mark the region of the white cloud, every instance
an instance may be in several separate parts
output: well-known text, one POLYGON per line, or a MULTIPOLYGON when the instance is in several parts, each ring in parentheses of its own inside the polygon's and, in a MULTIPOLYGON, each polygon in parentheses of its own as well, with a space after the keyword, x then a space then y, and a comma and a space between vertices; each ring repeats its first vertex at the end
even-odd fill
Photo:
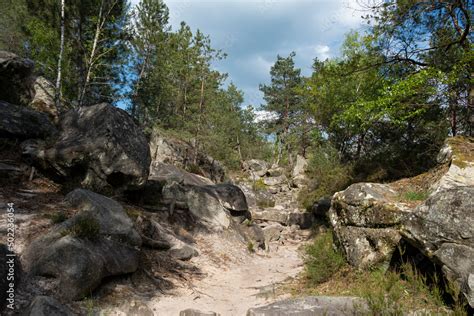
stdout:
POLYGON ((314 48, 314 52, 318 58, 318 59, 323 60, 325 60, 331 57, 330 50, 331 50, 329 46, 325 45, 317 45, 312 48, 314 48))

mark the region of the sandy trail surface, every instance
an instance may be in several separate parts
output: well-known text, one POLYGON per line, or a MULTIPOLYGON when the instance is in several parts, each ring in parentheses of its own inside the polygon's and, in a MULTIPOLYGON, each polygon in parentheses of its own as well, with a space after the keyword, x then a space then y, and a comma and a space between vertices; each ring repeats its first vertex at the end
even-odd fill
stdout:
POLYGON ((269 251, 262 252, 251 255, 237 255, 226 264, 211 259, 205 255, 197 258, 200 262, 196 262, 206 276, 190 285, 175 288, 172 293, 152 299, 148 304, 157 316, 178 316, 181 311, 188 309, 196 309, 202 311, 213 311, 223 316, 246 315, 249 308, 267 304, 285 297, 283 296, 277 297, 275 290, 276 286, 288 279, 296 276, 303 268, 303 260, 301 256, 300 243, 293 243, 288 241, 285 245, 272 245, 269 251))

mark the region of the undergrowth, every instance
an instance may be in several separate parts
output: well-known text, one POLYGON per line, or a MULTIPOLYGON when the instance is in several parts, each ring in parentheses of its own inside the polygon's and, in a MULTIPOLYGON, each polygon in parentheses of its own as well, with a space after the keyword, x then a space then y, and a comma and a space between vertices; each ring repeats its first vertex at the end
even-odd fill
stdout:
POLYGON ((362 271, 351 267, 346 263, 342 253, 333 247, 332 232, 326 232, 317 236, 312 244, 306 248, 305 274, 301 280, 291 285, 289 290, 296 295, 353 296, 365 298, 371 315, 404 315, 413 311, 423 311, 422 315, 467 315, 465 302, 459 299, 461 297, 459 289, 451 284, 445 285, 437 279, 436 275, 430 280, 410 262, 402 262, 397 268, 377 269, 362 271), (446 297, 453 298, 448 307, 446 297))

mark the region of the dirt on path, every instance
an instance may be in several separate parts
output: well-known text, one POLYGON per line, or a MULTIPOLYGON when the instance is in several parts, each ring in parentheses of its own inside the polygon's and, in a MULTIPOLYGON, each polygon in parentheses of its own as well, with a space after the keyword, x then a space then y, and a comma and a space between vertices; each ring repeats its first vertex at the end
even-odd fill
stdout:
POLYGON ((203 312, 210 311, 218 313, 222 316, 234 316, 246 315, 247 310, 252 307, 268 304, 284 297, 278 296, 275 290, 278 285, 301 272, 303 268, 303 261, 301 253, 301 242, 286 241, 285 244, 276 244, 270 245, 270 251, 263 251, 253 254, 244 253, 232 247, 232 242, 224 243, 214 243, 221 249, 213 249, 199 257, 193 263, 200 267, 205 276, 203 279, 193 282, 191 286, 178 287, 170 294, 157 297, 146 303, 153 310, 155 315, 164 316, 178 316, 181 311, 188 309, 196 309, 203 312), (227 262, 216 260, 220 250, 224 251, 226 247, 227 262))

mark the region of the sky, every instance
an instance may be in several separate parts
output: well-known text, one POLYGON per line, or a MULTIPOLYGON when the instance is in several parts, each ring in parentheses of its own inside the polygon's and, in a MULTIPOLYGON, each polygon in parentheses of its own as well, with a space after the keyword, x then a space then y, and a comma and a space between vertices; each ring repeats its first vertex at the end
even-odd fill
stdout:
MULTIPOLYGON (((360 17, 363 13, 357 3, 361 0, 165 0, 170 12, 170 20, 173 30, 178 30, 181 21, 185 21, 194 31, 198 29, 210 36, 212 46, 217 49, 221 49, 228 55, 226 59, 212 64, 216 69, 229 75, 227 83, 232 82, 245 93, 244 106, 252 105, 257 109, 263 102, 263 96, 258 88, 260 84, 270 83, 270 69, 278 55, 288 56, 293 50, 296 54, 295 60, 297 68, 301 68, 303 75, 309 75, 314 58, 324 59, 337 56, 345 34, 352 29, 361 30, 365 22, 360 17)), ((136 4, 140 0, 132 0, 132 4, 136 4)))

